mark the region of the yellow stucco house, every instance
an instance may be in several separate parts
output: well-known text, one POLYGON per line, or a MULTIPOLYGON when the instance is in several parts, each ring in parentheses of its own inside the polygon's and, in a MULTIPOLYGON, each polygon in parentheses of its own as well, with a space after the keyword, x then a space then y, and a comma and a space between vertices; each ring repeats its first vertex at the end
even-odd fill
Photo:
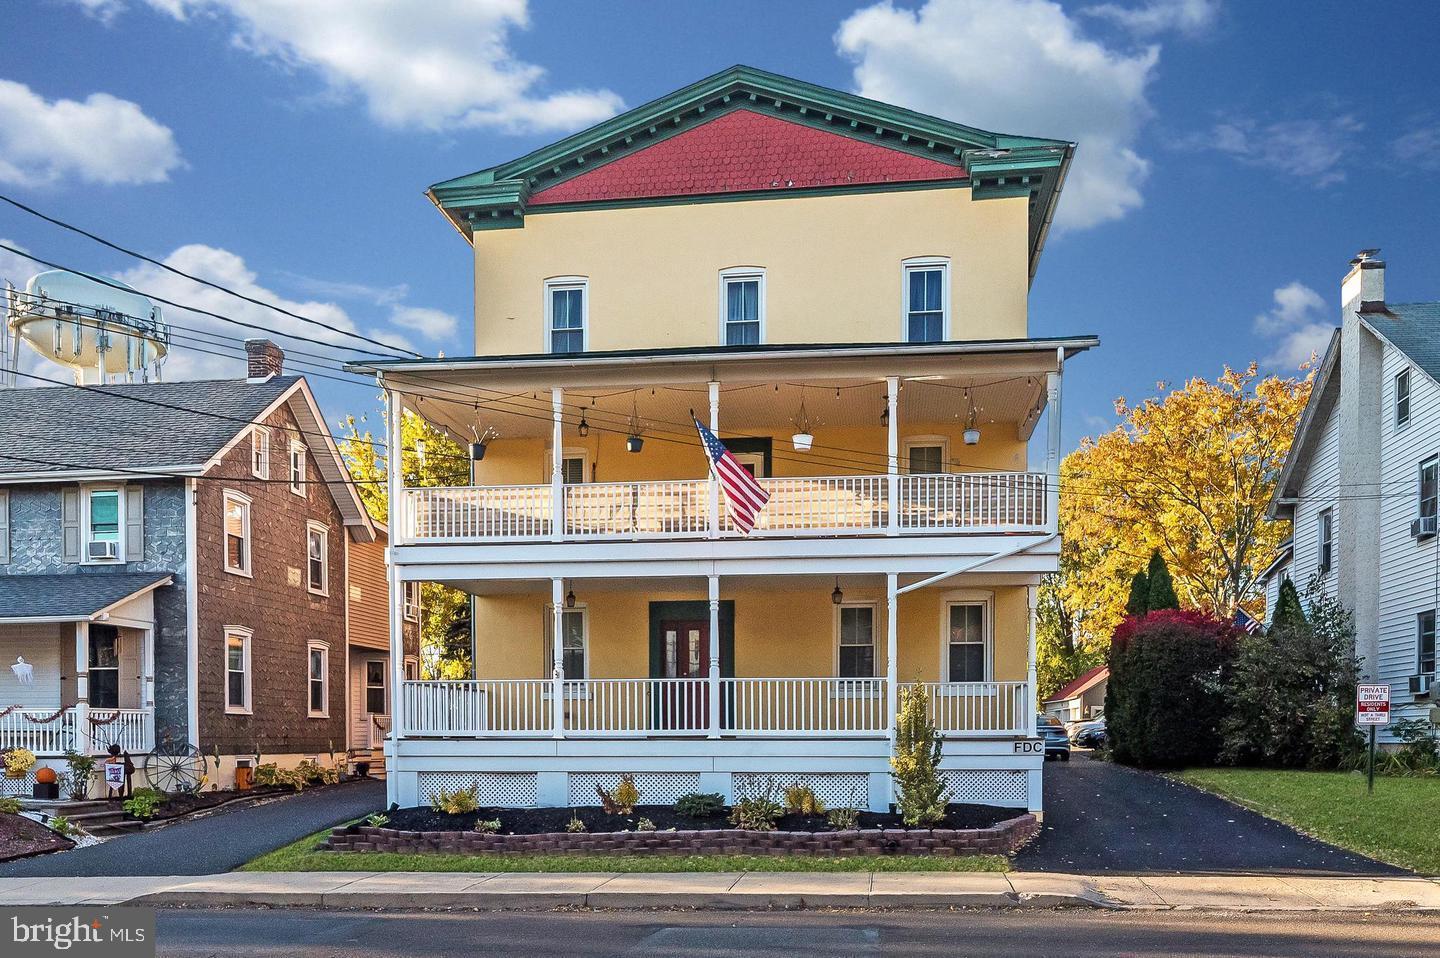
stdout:
POLYGON ((475 678, 456 682, 392 676, 400 693, 387 761, 391 802, 419 804, 440 788, 475 785, 485 805, 589 805, 624 772, 634 774, 643 802, 666 802, 693 790, 731 795, 756 779, 807 783, 828 803, 884 809, 893 798, 887 762, 900 686, 925 682, 954 800, 1041 810, 1042 755, 1035 741, 1035 587, 1058 563, 1057 509, 1062 367, 1095 338, 1030 339, 1027 296, 1074 148, 1070 142, 990 133, 746 67, 735 67, 509 163, 434 185, 427 195, 474 251, 475 357, 370 363, 394 408, 424 417, 471 448, 472 484, 462 488, 409 488, 391 472, 392 597, 402 582, 439 581, 474 595, 475 678), (752 532, 741 534, 711 473, 694 420, 710 428, 770 495, 752 532), (1043 471, 1028 470, 1030 438, 1044 422, 1043 471))

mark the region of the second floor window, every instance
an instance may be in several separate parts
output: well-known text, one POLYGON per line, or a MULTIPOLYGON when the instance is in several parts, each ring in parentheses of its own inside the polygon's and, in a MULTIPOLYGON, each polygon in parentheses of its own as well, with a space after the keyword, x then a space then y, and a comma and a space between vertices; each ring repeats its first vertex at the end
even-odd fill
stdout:
POLYGON ((289 487, 291 492, 301 496, 305 496, 306 447, 298 442, 292 442, 290 447, 289 462, 289 487))
POLYGON ((325 527, 312 523, 307 528, 307 584, 310 592, 323 595, 328 592, 328 531, 325 527))
POLYGON ((1417 618, 1418 670, 1420 674, 1435 674, 1437 662, 1436 653, 1436 613, 1433 609, 1422 613, 1417 618))
POLYGON ((1407 368, 1396 375, 1394 380, 1395 396, 1394 416, 1396 429, 1408 424, 1410 417, 1410 372, 1407 368))
POLYGON ((1417 492, 1418 496, 1417 517, 1422 520, 1431 520, 1432 526, 1437 515, 1437 506, 1440 506, 1440 484, 1437 484, 1437 473, 1440 473, 1440 458, 1432 457, 1419 464, 1417 492))
POLYGON ((124 559, 122 540, 121 493, 118 489, 90 490, 88 497, 86 518, 88 525, 86 556, 91 562, 106 558, 124 559))
POLYGON ((584 280, 549 281, 546 286, 547 340, 548 351, 554 353, 574 353, 584 351, 586 346, 587 312, 588 308, 588 287, 584 280))
POLYGON ((762 326, 764 290, 764 279, 761 273, 734 272, 722 275, 722 344, 735 346, 758 345, 762 340, 762 326))
POLYGON ((223 521, 224 529, 224 568, 228 572, 244 575, 251 575, 251 545, 250 500, 238 493, 227 491, 224 495, 223 521))
POLYGON ((1326 574, 1332 569, 1333 549, 1333 514, 1331 509, 1325 509, 1320 512, 1317 518, 1317 571, 1321 576, 1326 574))
POLYGON ((940 262, 917 262, 904 267, 904 284, 906 340, 910 342, 939 342, 946 338, 948 286, 948 265, 940 262))

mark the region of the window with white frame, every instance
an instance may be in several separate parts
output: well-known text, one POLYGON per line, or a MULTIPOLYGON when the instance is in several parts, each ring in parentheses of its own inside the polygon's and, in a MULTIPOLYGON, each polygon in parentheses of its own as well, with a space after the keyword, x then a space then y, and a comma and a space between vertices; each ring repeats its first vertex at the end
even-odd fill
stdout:
POLYGON ((948 443, 941 437, 917 437, 906 441, 903 446, 904 454, 904 468, 909 474, 916 475, 945 473, 948 456, 948 443))
POLYGON ((251 499, 237 492, 226 490, 223 495, 224 569, 230 573, 249 576, 252 570, 251 508, 251 499))
POLYGON ((302 497, 306 494, 305 482, 307 450, 305 444, 293 440, 290 445, 289 456, 289 487, 291 492, 302 497))
POLYGON ((1420 613, 1417 618, 1418 673, 1434 675, 1437 670, 1436 639, 1436 610, 1429 610, 1420 613))
POLYGON ((308 713, 310 717, 328 717, 329 709, 328 646, 320 642, 311 642, 307 644, 308 713))
MULTIPOLYGON (((569 485, 574 484, 581 484, 589 481, 589 455, 586 449, 579 447, 562 449, 560 462, 562 483, 569 485)), ((550 450, 547 449, 544 467, 547 479, 553 466, 550 450)))
POLYGON ((251 471, 253 478, 268 479, 270 470, 269 466, 271 433, 267 427, 257 425, 251 428, 251 471))
POLYGON ((1404 427, 1410 421, 1411 390, 1410 369, 1404 369, 1394 377, 1394 422, 1397 429, 1404 427))
POLYGON ((1417 480, 1417 517, 1420 521, 1421 532, 1434 532, 1440 505, 1440 485, 1436 485, 1440 475, 1440 458, 1430 457, 1419 464, 1417 480))
POLYGON ((552 353, 576 353, 585 351, 588 331, 588 282, 582 278, 565 278, 546 281, 545 288, 546 338, 548 351, 552 353))
POLYGON ((1333 551, 1333 510, 1326 508, 1317 515, 1317 571, 1321 576, 1326 574, 1332 569, 1333 551))
MULTIPOLYGON (((563 679, 576 680, 586 678, 588 622, 588 610, 583 606, 563 609, 561 617, 563 679)), ((553 666, 553 613, 547 606, 545 618, 545 650, 544 671, 548 676, 553 666)))
POLYGON ((402 586, 403 610, 403 618, 407 621, 418 621, 420 612, 421 586, 420 582, 404 582, 402 586))
POLYGON ((875 676, 875 606, 871 604, 842 604, 838 610, 838 676, 842 678, 869 678, 875 676))
POLYGON ((387 662, 383 660, 366 660, 365 665, 365 711, 373 716, 387 713, 386 702, 386 682, 387 662))
POLYGON ((982 682, 988 680, 988 650, 986 612, 986 603, 982 601, 957 601, 946 604, 946 680, 950 682, 982 682))
POLYGON ((407 656, 403 663, 404 675, 405 681, 418 681, 420 673, 420 664, 417 658, 407 656))
POLYGON ((328 528, 317 522, 308 522, 307 527, 307 587, 310 592, 322 595, 328 594, 328 528))
POLYGON ((124 507, 124 489, 112 487, 108 488, 93 488, 85 490, 85 502, 82 518, 84 523, 82 532, 85 543, 83 557, 85 562, 124 562, 125 558, 123 529, 125 524, 124 507))
POLYGON ((734 346, 759 345, 763 340, 765 301, 765 278, 763 269, 741 268, 721 272, 721 344, 734 346))
POLYGON ((225 655, 225 712, 247 714, 251 712, 251 643, 252 633, 249 629, 231 626, 224 629, 225 655))
POLYGON ((909 342, 939 342, 946 338, 949 322, 949 263, 944 259, 925 258, 905 261, 903 266, 904 324, 904 339, 909 342))

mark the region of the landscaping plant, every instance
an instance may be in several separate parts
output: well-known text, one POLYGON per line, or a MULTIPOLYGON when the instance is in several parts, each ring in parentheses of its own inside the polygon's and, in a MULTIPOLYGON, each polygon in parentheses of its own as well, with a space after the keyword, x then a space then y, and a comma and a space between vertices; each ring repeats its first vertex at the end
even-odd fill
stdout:
POLYGON ((0 798, 0 813, 9 814, 18 814, 22 807, 19 799, 10 797, 0 798))
POLYGON ((752 780, 737 789, 736 799, 730 817, 731 823, 743 829, 758 831, 772 831, 785 811, 776 800, 777 788, 773 780, 767 779, 762 785, 752 780))
POLYGON ((477 820, 472 827, 474 831, 485 834, 493 834, 498 832, 501 827, 501 822, 498 818, 489 820, 477 820))
POLYGON ((703 793, 693 792, 681 796, 675 803, 675 810, 679 814, 694 818, 707 818, 714 817, 722 813, 725 807, 723 795, 716 793, 703 793))
POLYGON ((71 750, 66 752, 64 757, 69 770, 67 776, 67 791, 72 800, 81 801, 88 797, 91 783, 97 763, 96 757, 81 754, 71 750))
POLYGON ((151 788, 140 788, 132 792, 131 796, 122 803, 123 810, 128 814, 143 821, 152 818, 155 812, 166 800, 166 795, 161 791, 151 788))
MULTIPOLYGON (((466 789, 458 789, 451 791, 441 788, 431 799, 431 806, 433 810, 452 815, 469 814, 478 810, 477 786, 473 785, 466 789)), ((476 829, 483 831, 477 823, 476 829)))
POLYGON ((376 828, 381 828, 388 824, 390 820, 389 816, 383 813, 372 813, 365 818, 366 825, 376 828))
POLYGON ((838 831, 846 831, 858 829, 860 809, 851 807, 839 807, 830 810, 827 814, 827 822, 830 826, 838 831))
POLYGON ((657 830, 656 824, 650 819, 646 817, 641 817, 635 821, 634 830, 638 832, 653 832, 657 830))
POLYGON ((819 815, 825 813, 825 805, 815 794, 809 786, 799 783, 793 783, 784 790, 784 803, 786 811, 806 815, 819 815))
POLYGON ((4 767, 6 776, 14 778, 23 778, 36 763, 37 759, 33 751, 20 747, 13 747, 4 752, 4 767))
POLYGON ((901 689, 894 751, 891 764, 897 795, 897 806, 903 822, 912 827, 937 823, 944 819, 949 795, 938 770, 943 743, 929 716, 927 691, 923 685, 916 684, 901 689))
POLYGON ((61 815, 51 818, 47 824, 49 828, 59 834, 66 837, 72 837, 80 832, 80 828, 69 820, 66 816, 61 815))
POLYGON ((628 815, 633 813, 635 806, 639 803, 640 795, 632 774, 627 773, 622 775, 618 784, 613 791, 606 790, 597 784, 596 791, 605 812, 612 815, 628 815))
POLYGON ((585 824, 572 809, 572 818, 566 823, 565 830, 569 833, 582 833, 588 831, 585 824))

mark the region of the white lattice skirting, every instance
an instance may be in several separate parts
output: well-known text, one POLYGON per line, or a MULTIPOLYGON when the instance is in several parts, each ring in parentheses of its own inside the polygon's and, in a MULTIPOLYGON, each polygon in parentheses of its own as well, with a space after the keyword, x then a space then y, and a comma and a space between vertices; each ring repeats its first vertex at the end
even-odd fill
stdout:
POLYGON ((737 798, 742 795, 765 787, 767 781, 772 782, 778 790, 795 784, 807 786, 828 808, 851 807, 864 808, 868 806, 868 775, 864 773, 806 773, 802 774, 782 773, 733 773, 732 778, 732 787, 737 798))
POLYGON ((427 805, 440 790, 452 791, 475 788, 478 803, 483 807, 521 807, 534 806, 537 801, 537 774, 522 772, 493 772, 479 773, 457 772, 421 772, 418 777, 418 789, 420 801, 427 805))
POLYGON ((941 773, 951 793, 949 800, 953 803, 970 804, 1024 804, 1028 798, 1028 784, 1027 773, 1022 770, 946 770, 941 773))
MULTIPOLYGON (((635 773, 633 777, 640 796, 640 804, 672 804, 681 796, 699 790, 699 773, 650 772, 646 773, 635 773)), ((620 779, 620 773, 569 773, 568 778, 568 794, 570 804, 574 806, 598 806, 600 801, 596 790, 597 786, 613 792, 620 779)))
POLYGON ((33 766, 22 778, 12 778, 8 776, 0 776, 0 797, 22 797, 27 798, 31 797, 33 787, 35 783, 35 774, 33 766))

